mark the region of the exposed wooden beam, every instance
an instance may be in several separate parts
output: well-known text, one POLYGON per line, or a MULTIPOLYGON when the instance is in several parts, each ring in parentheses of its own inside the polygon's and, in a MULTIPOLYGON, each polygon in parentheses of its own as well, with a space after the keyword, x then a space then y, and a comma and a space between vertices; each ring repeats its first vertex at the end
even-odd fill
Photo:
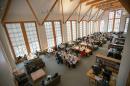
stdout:
POLYGON ((129 13, 130 13, 130 0, 119 0, 120 2, 129 13))
POLYGON ((82 18, 81 18, 79 22, 81 22, 89 11, 92 10, 92 5, 85 13, 82 18))
POLYGON ((98 1, 96 3, 96 1, 93 3, 87 4, 90 5, 94 6, 99 5, 99 4, 104 2, 105 1, 102 0, 98 1))
POLYGON ((36 17, 36 12, 34 11, 32 6, 29 0, 26 0, 27 3, 31 11, 37 22, 38 24, 39 21, 37 15, 36 17))
POLYGON ((79 2, 71 14, 65 22, 66 23, 70 18, 79 6, 81 3, 79 2))
POLYGON ((80 4, 79 12, 78 19, 78 23, 80 18, 81 6, 83 4, 80 4))
POLYGON ((47 14, 44 19, 42 23, 42 24, 46 21, 50 14, 53 9, 58 1, 59 0, 56 0, 47 14))
POLYGON ((104 0, 91 4, 94 5, 100 6, 100 5, 109 3, 114 1, 118 1, 116 0, 109 0, 103 1, 104 0))
POLYGON ((95 16, 95 20, 96 20, 100 12, 100 8, 99 10, 95 16))
POLYGON ((88 0, 80 0, 81 3, 83 3, 87 1, 88 0))
POLYGON ((108 9, 104 9, 103 11, 97 19, 98 20, 100 18, 102 18, 106 10, 110 10, 111 6, 111 4, 108 9))
MULTIPOLYGON (((111 6, 111 10, 112 9, 123 8, 123 6, 111 6)), ((106 9, 110 9, 109 7, 106 7, 102 8, 102 10, 106 9)))
POLYGON ((90 16, 91 16, 92 12, 93 9, 91 9, 89 13, 88 18, 86 21, 89 20, 90 16))
POLYGON ((98 9, 89 20, 88 22, 92 20, 90 19, 94 19, 93 18, 97 13, 100 9, 98 9))
POLYGON ((95 21, 96 21, 101 17, 103 16, 106 10, 104 10, 98 17, 95 21))
POLYGON ((61 1, 62 12, 63 22, 64 25, 64 11, 63 4, 62 0, 61 1))
POLYGON ((4 11, 3 16, 1 20, 3 24, 5 17, 6 19, 7 13, 8 15, 9 8, 11 4, 12 0, 8 0, 7 3, 5 10, 5 13, 4 11))
POLYGON ((101 1, 103 0, 96 0, 86 3, 86 5, 90 5, 94 3, 96 3, 101 1))
POLYGON ((110 4, 120 2, 117 0, 108 0, 110 1, 106 1, 102 3, 101 3, 95 7, 105 7, 105 6, 110 4))

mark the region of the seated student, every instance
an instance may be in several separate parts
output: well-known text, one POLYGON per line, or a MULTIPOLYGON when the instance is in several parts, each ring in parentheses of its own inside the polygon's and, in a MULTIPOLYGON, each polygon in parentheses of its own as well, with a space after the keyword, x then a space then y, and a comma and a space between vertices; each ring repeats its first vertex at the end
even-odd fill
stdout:
POLYGON ((57 51, 55 55, 57 58, 59 56, 59 52, 57 51))
POLYGON ((52 79, 56 78, 58 75, 58 73, 55 73, 52 77, 52 79))
POLYGON ((85 48, 84 50, 80 52, 80 57, 86 56, 85 48))
POLYGON ((60 54, 58 53, 60 52, 56 52, 56 59, 58 64, 61 63, 62 65, 63 61, 63 60, 60 54))
POLYGON ((63 60, 61 56, 59 55, 57 58, 58 65, 60 62, 62 65, 63 61, 63 60))
POLYGON ((41 86, 45 86, 45 81, 43 79, 41 83, 43 85, 41 86))
POLYGON ((78 50, 75 50, 76 55, 78 58, 79 52, 78 50))

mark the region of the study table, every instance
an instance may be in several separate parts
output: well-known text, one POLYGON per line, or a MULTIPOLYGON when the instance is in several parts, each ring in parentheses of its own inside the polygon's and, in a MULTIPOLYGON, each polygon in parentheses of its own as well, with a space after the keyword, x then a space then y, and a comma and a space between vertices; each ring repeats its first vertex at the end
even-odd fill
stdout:
POLYGON ((70 63, 75 64, 79 62, 81 60, 76 56, 71 54, 67 54, 67 53, 63 51, 59 53, 63 60, 64 62, 65 60, 68 61, 70 63))
POLYGON ((77 50, 81 52, 81 51, 85 50, 86 54, 89 54, 89 56, 92 52, 92 50, 86 47, 87 48, 78 46, 73 46, 72 48, 73 50, 77 50))
POLYGON ((87 46, 88 44, 84 42, 81 42, 80 45, 87 46))

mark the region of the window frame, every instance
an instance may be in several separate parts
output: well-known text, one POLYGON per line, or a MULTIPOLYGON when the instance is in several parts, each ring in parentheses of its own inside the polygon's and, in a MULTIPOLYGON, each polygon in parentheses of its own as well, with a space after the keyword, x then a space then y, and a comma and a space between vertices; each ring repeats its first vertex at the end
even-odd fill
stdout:
POLYGON ((114 19, 114 23, 113 28, 113 32, 115 32, 115 24, 116 20, 119 20, 119 26, 118 30, 119 30, 118 32, 120 32, 120 26, 121 23, 122 11, 120 8, 119 10, 115 10, 114 14, 115 12, 114 16, 115 14, 114 19), (120 10, 121 12, 121 16, 119 17, 116 16, 116 12, 120 10))
POLYGON ((102 19, 100 22, 100 32, 104 32, 104 30, 103 30, 105 25, 105 21, 102 19), (101 26, 103 22, 103 26, 101 28, 101 26))
MULTIPOLYGON (((63 35, 62 31, 63 33, 61 20, 52 20, 54 21, 50 20, 48 20, 43 23, 43 27, 45 28, 44 23, 47 22, 51 22, 52 24, 52 28, 54 40, 54 47, 58 46, 57 45, 56 37, 55 26, 54 22, 60 22, 60 26, 61 30, 60 29, 61 33, 61 36, 62 40, 61 40, 63 43, 63 35)), ((45 33, 46 33, 46 32, 45 31, 45 33)), ((46 35, 46 37, 47 37, 47 36, 46 35)), ((48 44, 48 43, 47 42, 47 44, 48 44)))
POLYGON ((113 30, 114 28, 115 16, 115 11, 110 11, 108 15, 108 24, 107 29, 107 33, 108 31, 111 32, 115 31, 113 30), (109 29, 109 25, 110 21, 109 23, 110 20, 113 21, 112 24, 112 30, 110 31, 108 29, 109 29), (110 16, 110 12, 113 12, 114 13, 113 18, 110 18, 109 14, 110 16))
MULTIPOLYGON (((11 48, 11 51, 13 54, 15 61, 17 61, 17 59, 14 48, 13 47, 11 40, 9 36, 9 33, 7 29, 6 24, 10 24, 19 23, 21 27, 22 32, 23 35, 23 30, 22 29, 25 29, 24 23, 35 23, 36 31, 38 39, 39 47, 41 50, 41 46, 40 43, 38 30, 37 26, 36 21, 17 21, 15 22, 4 22, 3 25, 5 29, 6 34, 9 41, 9 44, 11 48)), ((27 42, 26 44, 25 40, 24 36, 23 36, 25 44, 27 51, 28 55, 30 52, 29 53, 30 49, 29 51, 27 47, 27 42)), ((26 35, 27 40, 28 42, 28 39, 26 35)), ((29 47, 30 47, 30 46, 29 45, 29 47)))
POLYGON ((119 18, 120 22, 119 27, 119 32, 120 30, 121 19, 123 11, 120 9, 112 11, 109 12, 110 15, 110 12, 113 12, 114 14, 113 18, 111 20, 110 16, 108 14, 108 22, 107 31, 108 33, 109 26, 109 21, 112 20, 113 21, 112 27, 112 31, 109 31, 110 32, 115 32, 115 20, 118 20, 119 18), (121 16, 119 17, 120 18, 116 17, 116 12, 118 11, 121 10, 121 16))
MULTIPOLYGON (((77 32, 78 28, 77 30, 77 21, 76 20, 68 20, 70 23, 70 27, 71 33, 70 31, 71 35, 71 40, 69 41, 74 41, 73 36, 73 32, 72 25, 72 21, 74 21, 76 24, 75 28, 76 26, 76 34, 75 32, 76 36, 76 40, 78 36, 77 35, 78 30, 77 32)), ((66 31, 67 29, 67 21, 66 23, 66 31)), ((67 36, 67 40, 68 42, 68 38, 67 36)))

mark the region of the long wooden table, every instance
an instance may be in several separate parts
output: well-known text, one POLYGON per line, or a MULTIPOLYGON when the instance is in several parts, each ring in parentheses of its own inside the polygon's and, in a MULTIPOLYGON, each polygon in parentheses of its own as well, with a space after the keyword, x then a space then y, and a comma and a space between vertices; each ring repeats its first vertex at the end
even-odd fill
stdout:
MULTIPOLYGON (((82 51, 85 49, 78 47, 80 46, 73 46, 72 48, 73 50, 77 50, 81 52, 82 51)), ((86 55, 87 54, 91 54, 92 52, 93 51, 88 48, 85 48, 86 55)))

